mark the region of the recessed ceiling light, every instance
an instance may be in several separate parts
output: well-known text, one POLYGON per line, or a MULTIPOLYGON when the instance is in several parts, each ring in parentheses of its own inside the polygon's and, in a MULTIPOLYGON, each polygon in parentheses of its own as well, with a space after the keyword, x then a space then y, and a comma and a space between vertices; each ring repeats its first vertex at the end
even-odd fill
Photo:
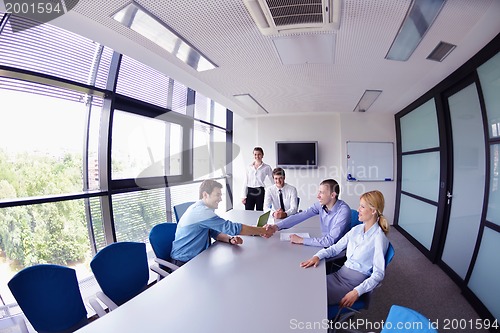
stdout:
POLYGON ((249 111, 254 114, 268 114, 268 111, 261 106, 250 94, 240 94, 238 95, 233 95, 241 105, 243 105, 247 111, 249 111))
POLYGON ((216 68, 217 66, 207 58, 198 50, 182 38, 172 29, 145 9, 136 3, 132 2, 112 16, 117 21, 140 34, 172 54, 185 63, 199 72, 216 68))
POLYGON ((364 112, 372 105, 382 92, 381 90, 365 90, 365 91, 361 98, 354 109, 353 112, 364 112))
POLYGON ((396 37, 393 42, 385 58, 391 60, 404 61, 408 60, 411 55, 419 44, 441 10, 446 0, 413 0, 409 10, 396 37))

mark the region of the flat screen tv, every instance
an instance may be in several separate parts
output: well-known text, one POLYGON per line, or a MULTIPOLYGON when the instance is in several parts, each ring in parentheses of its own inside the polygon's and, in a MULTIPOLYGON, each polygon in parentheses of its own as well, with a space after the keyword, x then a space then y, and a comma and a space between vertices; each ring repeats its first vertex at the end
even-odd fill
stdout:
POLYGON ((278 167, 287 168, 318 168, 317 149, 318 141, 276 141, 276 159, 278 167))

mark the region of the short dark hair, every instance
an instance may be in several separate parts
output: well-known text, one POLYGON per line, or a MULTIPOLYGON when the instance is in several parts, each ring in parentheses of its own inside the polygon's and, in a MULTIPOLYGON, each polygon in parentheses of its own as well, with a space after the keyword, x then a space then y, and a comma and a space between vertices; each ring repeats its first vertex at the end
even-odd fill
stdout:
POLYGON ((263 156, 264 154, 263 149, 260 147, 255 147, 253 150, 254 152, 257 151, 261 153, 263 156))
POLYGON ((199 190, 199 199, 202 199, 203 197, 203 192, 206 192, 207 194, 211 194, 215 188, 222 188, 222 184, 218 183, 218 182, 211 179, 205 179, 201 184, 199 190))
POLYGON ((273 177, 274 176, 276 175, 285 177, 285 172, 283 168, 279 167, 275 168, 272 172, 273 177))
POLYGON ((330 191, 330 192, 334 192, 336 193, 336 197, 337 199, 340 193, 340 187, 338 183, 333 179, 326 179, 321 182, 320 185, 326 185, 329 187, 330 191))

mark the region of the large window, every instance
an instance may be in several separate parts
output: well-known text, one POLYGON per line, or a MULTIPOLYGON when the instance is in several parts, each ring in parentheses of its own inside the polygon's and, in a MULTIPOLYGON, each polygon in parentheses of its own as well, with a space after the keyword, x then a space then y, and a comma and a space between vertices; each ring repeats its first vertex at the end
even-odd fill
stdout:
POLYGON ((125 241, 148 242, 149 232, 154 225, 167 221, 166 198, 165 189, 159 189, 125 193, 113 195, 113 210, 116 232, 117 241, 125 241))
MULTIPOLYGON (((6 283, 20 269, 38 263, 56 263, 76 268, 84 299, 97 289, 91 275, 89 262, 95 253, 113 241, 128 241, 147 242, 150 229, 156 224, 173 220, 172 204, 196 200, 200 181, 209 178, 216 178, 225 186, 228 181, 226 166, 227 127, 233 127, 226 120, 227 109, 207 97, 199 97, 201 123, 195 122, 194 91, 165 74, 97 43, 48 24, 38 25, 20 32, 13 32, 10 25, 14 19, 18 25, 29 24, 27 19, 4 15, 9 18, 0 35, 0 162, 0 293, 6 302, 14 302, 6 283), (194 153, 199 146, 206 147, 204 156, 194 153), (116 88, 107 78, 118 76, 116 88), (198 161, 202 172, 194 176, 198 161), (19 80, 19 69, 26 74, 19 80)), ((218 209, 225 210, 226 204, 223 200, 218 209)))
MULTIPOLYGON (((79 93, 63 89, 27 83, 12 79, 0 78, 0 98, 2 105, 0 109, 0 164, 4 173, 0 181, 0 187, 4 189, 10 188, 10 191, 3 191, 0 195, 3 199, 8 199, 81 192, 84 186, 82 165, 84 148, 86 124, 85 120, 88 113, 85 96, 79 93)), ((95 113, 99 114, 101 101, 94 99, 91 105, 95 113)), ((97 141, 93 140, 90 149, 94 160, 97 149, 97 141)))
POLYGON ((136 178, 175 175, 180 175, 182 170, 182 146, 183 128, 178 124, 167 122, 161 119, 149 118, 121 111, 115 111, 113 124, 112 159, 112 175, 113 179, 129 178, 136 178))

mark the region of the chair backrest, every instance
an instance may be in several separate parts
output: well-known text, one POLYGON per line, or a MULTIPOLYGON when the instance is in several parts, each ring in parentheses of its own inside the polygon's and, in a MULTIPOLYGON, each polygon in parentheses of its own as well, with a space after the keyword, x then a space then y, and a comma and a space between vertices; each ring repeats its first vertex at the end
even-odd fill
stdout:
POLYGON ((389 245, 385 255, 385 264, 386 268, 387 266, 392 260, 395 254, 395 251, 391 243, 389 241, 389 245))
POLYGON ((25 268, 16 274, 8 283, 9 288, 24 314, 37 332, 72 332, 81 327, 87 324, 87 313, 81 295, 75 270, 68 267, 50 264, 41 264, 25 268))
POLYGON ((183 203, 176 205, 173 207, 176 220, 178 222, 189 206, 190 206, 195 202, 186 202, 184 203, 183 203))
POLYGON ((91 261, 90 266, 95 277, 104 294, 110 298, 115 304, 119 306, 132 298, 144 290, 147 285, 149 278, 149 268, 145 243, 131 242, 117 242, 109 245, 98 252, 91 261))
POLYGON ((301 208, 300 210, 299 208, 300 202, 300 197, 297 197, 297 212, 302 212, 301 208))
POLYGON ((384 327, 380 333, 397 332, 409 332, 414 333, 418 332, 427 333, 437 333, 438 331, 434 328, 433 328, 429 319, 418 312, 414 310, 401 306, 393 304, 385 321, 384 327))
POLYGON ((154 252, 156 257, 167 261, 171 260, 170 254, 172 249, 172 242, 174 241, 177 224, 175 223, 160 223, 152 228, 149 234, 149 240, 154 252))
POLYGON ((362 223, 363 222, 360 222, 358 218, 359 218, 359 214, 357 210, 351 209, 351 224, 350 228, 352 229, 355 226, 362 223))

